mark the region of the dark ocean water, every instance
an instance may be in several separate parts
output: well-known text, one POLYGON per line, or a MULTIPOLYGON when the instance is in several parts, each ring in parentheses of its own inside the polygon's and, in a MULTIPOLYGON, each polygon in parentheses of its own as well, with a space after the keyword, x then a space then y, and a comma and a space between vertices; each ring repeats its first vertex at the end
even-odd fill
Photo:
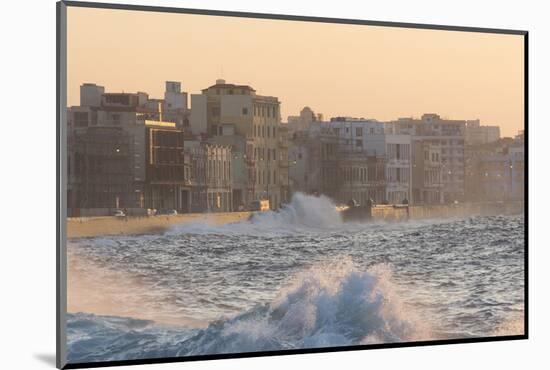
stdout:
POLYGON ((287 209, 257 215, 251 221, 221 226, 190 224, 176 227, 162 235, 85 238, 71 241, 69 248, 69 285, 68 362, 84 362, 346 345, 387 342, 474 337, 523 333, 524 261, 524 216, 496 216, 414 222, 361 224, 343 223, 329 200, 297 194, 287 209))

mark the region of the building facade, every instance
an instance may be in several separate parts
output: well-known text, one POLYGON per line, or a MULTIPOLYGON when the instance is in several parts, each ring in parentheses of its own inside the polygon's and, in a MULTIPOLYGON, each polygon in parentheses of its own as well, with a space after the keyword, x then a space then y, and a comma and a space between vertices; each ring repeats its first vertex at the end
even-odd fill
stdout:
POLYGON ((480 120, 467 120, 465 128, 465 139, 466 145, 477 145, 486 144, 498 141, 500 138, 500 126, 485 126, 480 124, 480 120))
POLYGON ((73 172, 69 185, 71 196, 73 200, 69 206, 72 214, 94 213, 98 215, 110 214, 112 209, 123 208, 130 214, 145 214, 147 209, 175 209, 179 212, 186 212, 190 211, 188 178, 191 173, 183 155, 183 130, 177 127, 177 122, 163 121, 163 102, 156 99, 150 99, 146 93, 106 93, 104 87, 93 84, 82 84, 81 89, 81 105, 68 108, 69 161, 73 160, 72 167, 68 170, 73 172), (85 178, 92 178, 81 171, 97 174, 97 180, 102 179, 107 182, 103 187, 114 186, 110 179, 115 179, 114 175, 108 175, 108 171, 124 174, 124 190, 102 190, 105 197, 100 197, 91 185, 82 184, 85 178), (82 163, 87 163, 86 167, 82 168, 82 163), (116 171, 108 168, 116 166, 116 171))
POLYGON ((412 155, 412 183, 411 204, 429 204, 442 202, 441 162, 441 150, 440 146, 432 144, 429 140, 413 140, 412 143, 413 150, 412 155))
POLYGON ((417 141, 421 141, 428 142, 435 147, 439 147, 441 155, 440 159, 441 167, 441 181, 442 201, 446 202, 461 201, 465 200, 465 129, 466 121, 445 119, 436 114, 424 114, 420 119, 410 118, 401 118, 395 121, 388 122, 386 125, 386 131, 394 134, 409 135, 412 142, 417 141))
POLYGON ((222 135, 225 126, 230 125, 235 134, 246 138, 247 144, 246 153, 249 169, 247 193, 243 195, 243 200, 247 204, 254 200, 263 199, 269 200, 271 208, 277 208, 283 199, 284 188, 281 184, 280 172, 286 170, 284 159, 286 155, 280 152, 286 150, 280 143, 281 134, 280 103, 276 97, 258 95, 252 87, 245 85, 228 84, 223 80, 217 80, 215 84, 203 90, 201 94, 191 94, 191 108, 190 128, 193 134, 211 137, 222 135))

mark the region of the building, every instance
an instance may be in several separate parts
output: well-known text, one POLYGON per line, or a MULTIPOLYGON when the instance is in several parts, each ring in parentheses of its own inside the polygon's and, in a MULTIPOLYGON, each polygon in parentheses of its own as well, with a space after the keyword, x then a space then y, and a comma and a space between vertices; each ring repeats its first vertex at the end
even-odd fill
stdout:
POLYGON ((445 202, 462 201, 465 199, 465 159, 464 155, 465 139, 465 120, 454 120, 444 119, 436 114, 424 114, 420 119, 410 118, 401 118, 395 121, 388 122, 386 125, 386 132, 396 134, 409 135, 412 142, 417 141, 428 141, 432 146, 440 148, 442 199, 445 202))
POLYGON ((190 212, 197 213, 207 212, 208 208, 207 199, 207 165, 206 152, 201 144, 201 141, 193 137, 184 138, 184 151, 185 161, 189 163, 190 173, 189 179, 190 195, 190 212))
POLYGON ((143 201, 139 206, 158 210, 167 209, 174 209, 181 213, 190 212, 190 172, 189 163, 185 162, 183 139, 183 132, 176 128, 174 123, 165 123, 153 121, 147 121, 144 128, 145 132, 145 167, 146 171, 143 201))
POLYGON ((466 145, 478 145, 490 143, 494 142, 500 139, 500 126, 484 126, 480 125, 480 119, 477 120, 470 120, 466 121, 465 132, 465 139, 466 145))
POLYGON ((286 171, 285 162, 286 155, 279 151, 286 151, 280 142, 280 130, 282 126, 280 116, 280 103, 277 97, 258 95, 252 87, 245 85, 228 84, 225 80, 219 79, 214 85, 202 90, 202 94, 191 94, 191 103, 190 128, 194 135, 202 135, 208 137, 221 136, 227 124, 231 126, 234 134, 246 138, 247 144, 246 152, 249 169, 248 181, 253 182, 245 188, 252 189, 246 193, 243 201, 247 204, 256 199, 269 199, 271 208, 277 208, 283 199, 284 188, 281 184, 280 171, 286 171))
POLYGON ((410 199, 411 179, 411 141, 409 135, 399 135, 385 132, 384 123, 360 118, 336 117, 327 122, 317 122, 309 127, 308 131, 295 133, 289 150, 291 163, 290 175, 294 190, 324 194, 341 203, 345 203, 352 199, 359 203, 364 204, 370 199, 377 203, 401 203, 410 199))
POLYGON ((182 91, 181 84, 180 82, 170 81, 166 81, 165 86, 164 99, 162 102, 163 117, 159 119, 176 123, 176 127, 181 129, 189 127, 189 119, 190 111, 188 108, 188 96, 187 92, 182 91))
MULTIPOLYGON (((340 154, 340 167, 344 169, 343 177, 348 180, 349 186, 356 188, 350 192, 353 198, 363 203, 369 198, 378 203, 401 203, 410 199, 411 162, 410 161, 411 143, 409 135, 386 133, 384 123, 372 119, 341 117, 336 117, 324 125, 337 135, 340 154)), ((344 189, 349 187, 343 183, 344 189)))
POLYGON ((232 211, 232 203, 231 172, 232 154, 230 146, 203 143, 202 148, 205 154, 206 164, 206 181, 207 203, 207 210, 210 212, 228 212, 232 211))
POLYGON ((323 121, 323 114, 316 114, 311 108, 306 106, 301 111, 299 116, 288 116, 287 120, 288 124, 289 131, 292 133, 302 131, 307 131, 313 122, 319 122, 323 121))
POLYGON ((440 146, 432 144, 429 140, 412 140, 412 183, 411 204, 441 203, 442 199, 441 164, 441 150, 440 146))
POLYGON ((131 170, 132 158, 131 151, 132 147, 130 135, 120 128, 116 127, 87 127, 68 131, 68 192, 67 196, 68 206, 68 213, 69 217, 82 216, 92 216, 112 213, 116 209, 134 207, 139 200, 133 191, 133 175, 131 170))
POLYGON ((232 210, 241 210, 246 208, 247 204, 247 199, 251 198, 254 193, 254 182, 252 178, 253 174, 253 163, 251 160, 251 153, 246 151, 253 146, 252 139, 236 134, 233 125, 222 125, 222 131, 221 135, 217 135, 206 140, 210 143, 225 146, 231 148, 231 187, 232 193, 231 197, 232 201, 232 210))
POLYGON ((474 145, 466 147, 466 192, 467 200, 472 201, 491 201, 514 200, 523 200, 524 196, 524 142, 520 139, 505 138, 492 143, 479 145, 474 145))
POLYGON ((88 167, 73 167, 69 185, 73 200, 70 205, 72 214, 90 213, 92 208, 96 214, 109 214, 113 208, 125 208, 129 213, 143 214, 148 209, 175 209, 182 213, 190 210, 188 178, 191 173, 183 155, 183 130, 177 127, 177 122, 163 121, 163 102, 149 98, 146 93, 106 93, 104 87, 93 84, 82 84, 81 89, 81 105, 68 108, 68 136, 71 143, 69 150, 69 158, 74 160, 73 165, 81 166, 86 162, 88 167), (94 181, 104 178, 107 183, 97 184, 97 188, 115 187, 112 179, 104 171, 118 163, 116 171, 124 175, 124 190, 102 190, 105 194, 104 198, 99 196, 94 188, 82 183, 86 171, 95 173, 98 177, 94 181), (121 162, 123 153, 125 160, 121 162))
POLYGON ((280 185, 281 191, 281 203, 289 203, 292 195, 291 191, 290 178, 290 167, 292 164, 289 156, 290 134, 288 127, 288 125, 283 124, 279 127, 278 148, 278 152, 279 168, 280 168, 278 181, 280 185))

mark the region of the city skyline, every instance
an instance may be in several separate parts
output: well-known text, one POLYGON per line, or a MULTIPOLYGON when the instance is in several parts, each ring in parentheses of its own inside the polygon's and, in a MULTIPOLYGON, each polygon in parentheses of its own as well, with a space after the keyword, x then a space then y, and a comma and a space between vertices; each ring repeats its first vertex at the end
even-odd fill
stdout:
POLYGON ((78 105, 80 84, 88 82, 104 85, 108 91, 136 92, 145 90, 153 97, 162 97, 165 80, 182 81, 184 91, 193 94, 214 84, 216 78, 224 78, 230 83, 247 84, 255 88, 259 94, 277 96, 281 101, 281 116, 284 122, 289 115, 297 115, 305 105, 328 118, 335 116, 350 116, 370 118, 386 121, 433 112, 452 119, 480 119, 482 124, 500 126, 502 136, 513 136, 524 127, 523 86, 523 38, 518 36, 333 24, 158 13, 146 14, 116 10, 70 8, 68 47, 68 105, 78 105), (146 31, 136 31, 143 20, 148 26, 146 31), (92 25, 101 22, 101 29, 92 25))

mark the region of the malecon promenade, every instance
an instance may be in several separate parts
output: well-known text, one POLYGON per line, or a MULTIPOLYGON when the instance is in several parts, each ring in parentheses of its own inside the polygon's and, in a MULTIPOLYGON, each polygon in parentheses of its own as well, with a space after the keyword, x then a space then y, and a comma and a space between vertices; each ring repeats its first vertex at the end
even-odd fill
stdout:
MULTIPOLYGON (((243 212, 197 213, 171 215, 165 215, 134 217, 79 217, 67 219, 67 238, 91 237, 107 235, 133 235, 162 233, 175 225, 190 223, 206 222, 212 224, 225 224, 246 221, 256 212, 247 211, 243 212)), ((370 220, 374 222, 379 221, 404 221, 408 219, 426 219, 460 217, 481 215, 516 214, 522 213, 524 209, 524 201, 511 201, 507 202, 490 202, 403 206, 399 205, 376 205, 372 207, 370 220)))

